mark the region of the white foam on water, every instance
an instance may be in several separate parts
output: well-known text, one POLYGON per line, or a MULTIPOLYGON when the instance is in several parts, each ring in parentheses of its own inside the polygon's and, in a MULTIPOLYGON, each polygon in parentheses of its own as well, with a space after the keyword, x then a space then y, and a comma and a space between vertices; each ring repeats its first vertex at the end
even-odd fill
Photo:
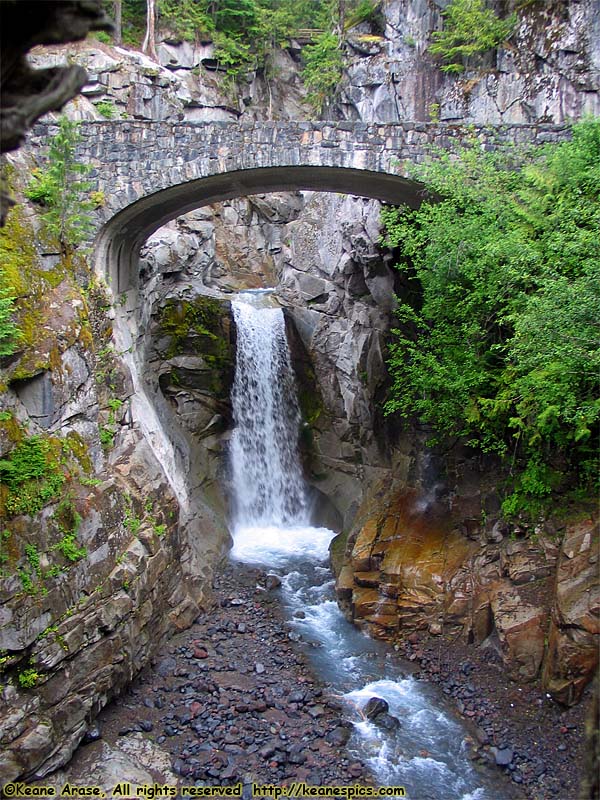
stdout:
POLYGON ((460 797, 460 800, 485 800, 486 795, 484 789, 480 787, 472 791, 468 792, 464 794, 460 797))
POLYGON ((245 526, 239 525, 234 532, 234 544, 230 554, 233 559, 248 563, 264 565, 273 568, 283 568, 296 558, 312 560, 326 560, 329 544, 335 534, 327 528, 301 527, 278 527, 273 525, 245 526))

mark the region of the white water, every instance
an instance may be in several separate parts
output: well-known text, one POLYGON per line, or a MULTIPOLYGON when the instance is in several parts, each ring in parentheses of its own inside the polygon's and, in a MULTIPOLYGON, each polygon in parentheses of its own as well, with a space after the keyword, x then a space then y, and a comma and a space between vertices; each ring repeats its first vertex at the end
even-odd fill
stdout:
POLYGON ((234 559, 275 569, 282 577, 283 597, 292 625, 307 643, 313 664, 320 677, 342 698, 355 729, 348 748, 368 764, 381 785, 403 785, 410 800, 504 800, 510 796, 505 788, 474 770, 464 749, 465 729, 443 706, 442 698, 432 687, 403 675, 396 657, 383 645, 367 638, 345 620, 336 603, 332 576, 327 565, 329 544, 334 532, 308 526, 306 492, 297 449, 299 417, 282 313, 277 309, 258 308, 242 301, 233 303, 238 340, 235 388, 232 396, 236 426, 232 450, 232 470, 235 496, 234 545, 231 555, 234 559), (396 732, 385 732, 365 719, 361 711, 370 697, 382 697, 388 702, 390 713, 402 722, 396 732), (293 616, 299 612, 305 615, 301 620, 293 616))
POLYGON ((232 479, 235 490, 234 527, 242 525, 266 526, 307 525, 307 500, 297 445, 300 420, 294 377, 286 338, 283 311, 279 308, 266 308, 249 293, 243 302, 232 302, 237 334, 236 368, 232 398, 235 426, 231 446, 232 479))

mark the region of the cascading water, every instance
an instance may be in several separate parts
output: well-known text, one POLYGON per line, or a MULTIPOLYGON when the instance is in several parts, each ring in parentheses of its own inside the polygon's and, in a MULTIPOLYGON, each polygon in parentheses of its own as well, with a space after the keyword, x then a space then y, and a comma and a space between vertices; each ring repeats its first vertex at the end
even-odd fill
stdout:
POLYGON ((307 501, 297 444, 300 418, 283 314, 280 308, 261 307, 260 297, 248 293, 244 301, 232 303, 237 333, 237 359, 232 398, 235 426, 231 446, 232 469, 235 494, 234 520, 236 525, 266 526, 306 525, 307 501))
POLYGON ((345 620, 336 603, 332 577, 327 565, 329 543, 334 532, 308 526, 307 495, 297 448, 299 417, 293 374, 281 309, 263 307, 264 301, 249 292, 232 304, 237 328, 237 358, 233 400, 235 427, 231 450, 234 499, 234 559, 278 570, 282 576, 283 596, 291 624, 306 642, 312 644, 308 651, 317 673, 344 701, 355 730, 348 747, 370 766, 380 785, 404 785, 411 800, 506 800, 513 795, 505 786, 474 770, 462 745, 466 731, 443 707, 443 699, 433 688, 403 675, 397 658, 382 644, 368 639, 345 620), (384 730, 365 719, 362 709, 370 697, 376 696, 388 701, 390 713, 403 721, 395 731, 384 730))

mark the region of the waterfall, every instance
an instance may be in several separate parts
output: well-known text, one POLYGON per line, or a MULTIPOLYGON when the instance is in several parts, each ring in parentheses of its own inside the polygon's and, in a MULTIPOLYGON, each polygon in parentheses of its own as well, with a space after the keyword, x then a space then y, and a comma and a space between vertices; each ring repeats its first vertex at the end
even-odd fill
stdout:
POLYGON ((263 307, 251 292, 232 304, 237 334, 236 366, 232 398, 235 425, 231 445, 231 457, 234 509, 234 527, 299 526, 308 524, 306 490, 298 450, 298 436, 300 421, 295 382, 285 330, 284 316, 280 308, 263 307))
POLYGON ((316 672, 343 700, 346 718, 353 723, 353 734, 348 745, 350 752, 368 764, 380 785, 407 785, 413 797, 441 800, 506 800, 511 794, 474 770, 462 745, 467 731, 444 710, 442 697, 432 688, 403 674, 402 665, 392 660, 390 651, 381 643, 367 638, 344 618, 336 602, 333 576, 327 567, 328 548, 334 532, 309 526, 305 487, 297 447, 300 418, 282 310, 262 307, 264 296, 248 293, 232 304, 237 332, 237 363, 232 397, 235 426, 231 447, 235 509, 233 559, 276 571, 281 576, 281 597, 290 626, 298 638, 310 644, 306 650, 316 672), (374 696, 387 701, 391 715, 403 723, 386 730, 364 716, 363 707, 374 696))

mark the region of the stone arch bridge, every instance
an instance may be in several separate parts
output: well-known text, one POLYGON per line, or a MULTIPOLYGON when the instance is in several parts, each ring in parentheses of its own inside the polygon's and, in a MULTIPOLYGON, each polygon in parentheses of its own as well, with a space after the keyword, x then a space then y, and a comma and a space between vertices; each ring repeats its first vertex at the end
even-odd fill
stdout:
MULTIPOLYGON (((93 167, 90 177, 105 197, 105 205, 98 211, 95 245, 97 267, 109 278, 113 291, 122 292, 136 283, 139 248, 154 231, 174 217, 211 203, 252 194, 300 189, 337 192, 417 206, 423 197, 422 186, 407 178, 408 166, 439 150, 452 151, 467 141, 477 140, 482 148, 491 149, 500 143, 535 144, 559 141, 569 137, 568 125, 533 124, 496 127, 425 123, 371 124, 351 122, 250 122, 180 123, 137 121, 82 122, 78 158, 93 167)), ((29 136, 29 147, 44 148, 57 129, 56 125, 38 122, 29 136)))

